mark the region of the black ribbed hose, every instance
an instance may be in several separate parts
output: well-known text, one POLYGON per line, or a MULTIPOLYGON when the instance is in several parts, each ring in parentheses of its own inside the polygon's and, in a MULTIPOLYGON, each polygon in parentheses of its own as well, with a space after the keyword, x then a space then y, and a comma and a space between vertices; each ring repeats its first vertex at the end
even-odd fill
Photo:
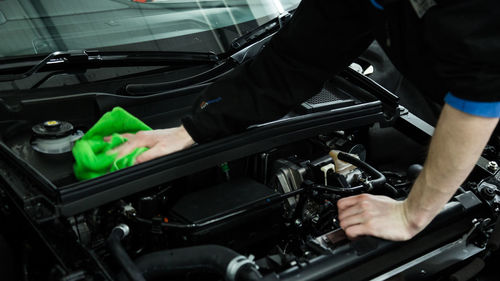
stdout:
MULTIPOLYGON (((139 257, 135 262, 138 269, 147 280, 154 280, 172 275, 180 274, 189 272, 206 271, 216 273, 222 276, 228 281, 255 281, 263 279, 255 265, 251 261, 234 251, 228 248, 216 245, 202 245, 191 247, 167 250, 155 252, 139 257)), ((120 273, 119 280, 123 281, 124 275, 120 273)))
POLYGON ((122 246, 121 241, 124 237, 128 235, 129 229, 127 225, 121 224, 113 229, 107 240, 108 247, 112 255, 120 265, 124 271, 126 275, 130 281, 147 281, 130 258, 122 246))
POLYGON ((373 177, 373 178, 370 182, 372 183, 371 184, 374 188, 383 186, 386 182, 386 178, 383 174, 373 167, 365 162, 355 157, 341 151, 338 155, 338 159, 343 161, 355 165, 355 166, 360 168, 373 177))
POLYGON ((386 177, 380 172, 368 164, 355 157, 341 151, 338 155, 338 159, 351 164, 362 169, 364 171, 372 176, 372 180, 368 183, 364 183, 356 186, 346 187, 327 186, 319 184, 313 184, 312 189, 319 191, 331 192, 338 195, 342 195, 349 196, 366 192, 368 192, 374 188, 379 188, 384 186, 386 182, 386 177))

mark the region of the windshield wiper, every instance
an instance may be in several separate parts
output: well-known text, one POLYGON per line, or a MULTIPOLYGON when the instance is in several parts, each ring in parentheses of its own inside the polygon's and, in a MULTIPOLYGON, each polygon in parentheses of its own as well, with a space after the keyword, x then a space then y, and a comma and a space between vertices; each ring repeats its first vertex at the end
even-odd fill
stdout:
MULTIPOLYGON (((18 74, 4 74, 0 75, 0 82, 20 80, 28 77, 42 70, 62 70, 69 71, 95 68, 146 65, 197 65, 211 63, 217 63, 219 59, 216 54, 212 53, 184 52, 141 51, 124 51, 102 52, 95 50, 77 50, 73 51, 59 51, 51 53, 26 71, 18 74)), ((2 63, 1 70, 9 69, 9 63, 2 63)), ((19 65, 18 59, 12 65, 19 65)))
POLYGON ((276 32, 280 29, 290 20, 293 13, 292 10, 290 13, 285 11, 285 12, 279 15, 275 18, 266 23, 259 26, 255 29, 245 34, 244 35, 233 40, 231 44, 230 49, 227 53, 233 53, 264 37, 268 35, 276 32))
POLYGON ((282 26, 288 22, 291 17, 292 11, 282 13, 277 17, 240 37, 236 38, 232 43, 228 51, 221 55, 221 63, 215 67, 205 72, 195 75, 191 77, 175 81, 157 83, 139 84, 127 84, 120 92, 125 95, 138 96, 170 91, 191 85, 198 85, 210 82, 227 73, 246 60, 251 58, 258 54, 262 48, 268 41, 282 26))

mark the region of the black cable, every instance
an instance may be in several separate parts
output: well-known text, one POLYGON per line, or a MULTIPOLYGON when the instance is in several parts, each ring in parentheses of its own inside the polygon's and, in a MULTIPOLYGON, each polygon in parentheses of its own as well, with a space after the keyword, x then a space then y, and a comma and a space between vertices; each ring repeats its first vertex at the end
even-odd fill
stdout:
POLYGON ((318 184, 314 184, 312 187, 313 190, 331 192, 335 194, 342 195, 353 195, 362 193, 370 190, 370 186, 368 185, 360 185, 352 187, 346 188, 342 187, 328 186, 318 184))

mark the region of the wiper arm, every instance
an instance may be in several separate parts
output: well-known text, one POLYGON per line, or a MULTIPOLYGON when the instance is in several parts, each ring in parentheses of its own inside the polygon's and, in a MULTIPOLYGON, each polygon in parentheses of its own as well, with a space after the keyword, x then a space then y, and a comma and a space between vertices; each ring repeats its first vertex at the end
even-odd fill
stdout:
POLYGON ((212 81, 230 71, 237 65, 242 63, 246 60, 258 54, 264 44, 268 42, 270 38, 276 32, 285 24, 286 24, 291 17, 290 13, 286 12, 240 37, 235 39, 232 43, 229 50, 222 56, 225 60, 217 66, 205 72, 188 78, 170 82, 143 84, 129 84, 125 86, 121 93, 125 95, 138 96, 170 91, 172 90, 191 85, 198 85, 212 81))
POLYGON ((95 50, 76 50, 74 51, 59 51, 51 53, 25 72, 18 74, 6 74, 0 75, 0 82, 11 81, 23 79, 41 71, 41 69, 48 68, 56 70, 79 70, 84 69, 117 66, 148 65, 161 65, 186 64, 190 65, 214 63, 220 60, 214 53, 183 52, 141 51, 126 51, 102 52, 95 50))
POLYGON ((227 53, 234 53, 234 52, 242 49, 252 43, 272 33, 276 32, 280 29, 290 20, 293 13, 292 10, 290 13, 285 11, 285 12, 279 15, 272 20, 266 23, 261 25, 255 29, 232 41, 230 49, 227 53))

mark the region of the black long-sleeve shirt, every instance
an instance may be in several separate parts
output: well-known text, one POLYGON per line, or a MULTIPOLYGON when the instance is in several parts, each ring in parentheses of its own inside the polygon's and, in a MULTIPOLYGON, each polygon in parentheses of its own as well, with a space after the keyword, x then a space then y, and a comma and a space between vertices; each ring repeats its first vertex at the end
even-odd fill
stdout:
POLYGON ((500 102, 500 0, 440 0, 419 19, 409 0, 391 1, 381 9, 368 0, 303 0, 289 23, 278 32, 258 56, 209 86, 202 94, 194 105, 192 115, 183 119, 183 124, 195 141, 204 142, 244 130, 249 125, 277 119, 287 113, 290 109, 319 92, 325 81, 347 66, 366 49, 375 38, 401 73, 416 85, 422 93, 437 101, 442 101, 447 92, 458 98, 478 102, 500 102))

